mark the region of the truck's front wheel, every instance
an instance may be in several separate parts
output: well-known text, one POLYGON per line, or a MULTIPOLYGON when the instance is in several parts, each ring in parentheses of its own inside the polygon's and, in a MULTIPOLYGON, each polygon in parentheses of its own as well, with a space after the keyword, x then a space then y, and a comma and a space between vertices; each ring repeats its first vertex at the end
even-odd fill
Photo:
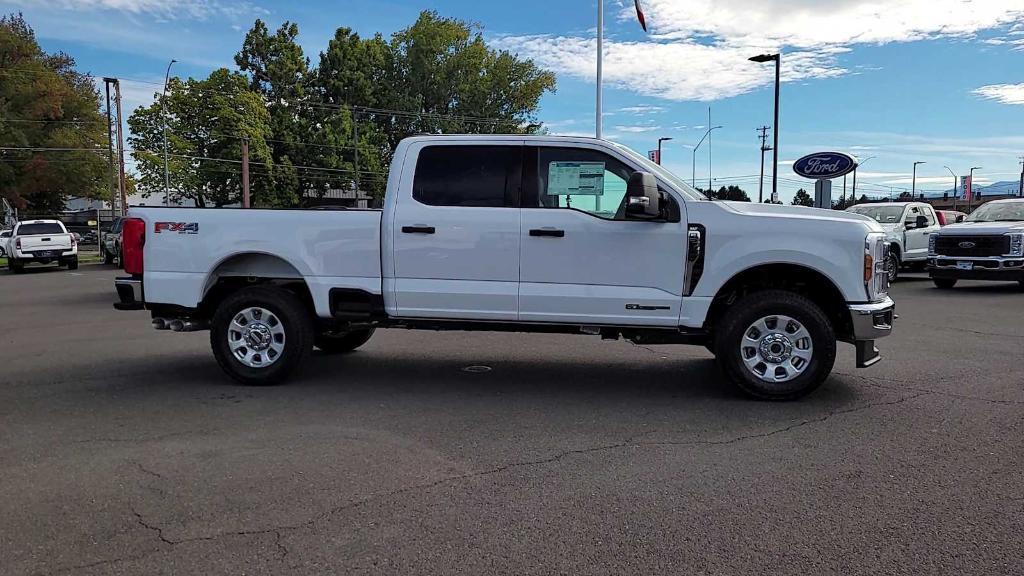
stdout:
POLYGON ((807 395, 822 384, 834 365, 836 350, 836 337, 830 321, 818 306, 810 300, 796 293, 779 290, 767 290, 745 295, 725 312, 716 331, 715 348, 717 361, 730 380, 746 393, 757 398, 771 400, 792 400, 807 395))
POLYGON ((214 315, 210 332, 212 350, 219 365, 229 376, 246 385, 270 385, 283 381, 296 369, 310 352, 313 342, 313 333, 310 313, 298 298, 287 290, 271 287, 249 287, 228 296, 218 307, 214 315))

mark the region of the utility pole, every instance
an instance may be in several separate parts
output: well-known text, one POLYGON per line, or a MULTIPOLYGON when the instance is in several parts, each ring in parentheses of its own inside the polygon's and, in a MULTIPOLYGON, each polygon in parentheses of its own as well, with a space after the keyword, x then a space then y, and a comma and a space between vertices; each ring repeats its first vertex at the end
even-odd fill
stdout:
POLYGON ((603 54, 604 0, 598 0, 597 29, 597 48, 596 71, 596 138, 602 139, 603 115, 603 54))
POLYGON ((360 187, 360 173, 359 150, 360 145, 359 132, 358 112, 353 107, 352 113, 354 140, 354 160, 355 182, 355 195, 356 199, 354 205, 359 206, 358 202, 360 187))
POLYGON ((166 95, 169 78, 169 74, 171 67, 177 61, 173 58, 167 66, 161 99, 162 134, 163 138, 164 167, 165 185, 164 202, 165 206, 169 206, 169 178, 168 155, 167 128, 166 103, 166 95))
MULTIPOLYGON (((108 148, 108 159, 111 182, 110 199, 110 214, 113 215, 117 196, 118 179, 115 167, 113 143, 115 139, 113 130, 112 109, 112 104, 110 92, 110 86, 114 79, 105 77, 104 80, 106 101, 108 134, 107 132, 108 148)), ((101 219, 102 201, 100 207, 97 211, 98 229, 101 219)))
POLYGON ((764 168, 764 162, 765 152, 771 150, 771 147, 766 145, 767 137, 767 132, 770 128, 767 126, 763 126, 757 129, 760 133, 761 144, 760 148, 761 152, 761 164, 759 186, 759 203, 763 203, 764 168))
MULTIPOLYGON (((711 191, 712 187, 712 147, 711 130, 708 131, 708 136, 709 173, 708 190, 711 191)), ((708 110, 708 126, 711 127, 711 108, 709 105, 708 110)))
POLYGON ((250 194, 249 171, 249 140, 247 137, 242 139, 242 208, 250 208, 250 194))
POLYGON ((115 106, 117 113, 116 133, 117 137, 118 153, 118 173, 120 212, 122 216, 126 215, 127 209, 127 195, 125 173, 124 148, 123 137, 123 122, 121 102, 120 84, 118 79, 114 79, 115 99, 115 106))

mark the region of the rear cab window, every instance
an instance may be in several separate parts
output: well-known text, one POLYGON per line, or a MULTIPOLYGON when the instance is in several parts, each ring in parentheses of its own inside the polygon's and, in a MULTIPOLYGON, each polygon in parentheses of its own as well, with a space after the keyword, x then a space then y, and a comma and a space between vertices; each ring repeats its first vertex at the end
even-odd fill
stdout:
POLYGON ((64 227, 59 223, 25 223, 19 225, 15 232, 16 236, 40 235, 53 234, 62 234, 66 233, 64 227))

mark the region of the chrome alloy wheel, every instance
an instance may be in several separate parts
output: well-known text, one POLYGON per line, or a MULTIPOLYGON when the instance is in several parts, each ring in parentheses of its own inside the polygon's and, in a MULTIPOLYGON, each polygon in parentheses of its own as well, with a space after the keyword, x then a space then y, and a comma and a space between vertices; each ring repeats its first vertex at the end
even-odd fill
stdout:
POLYGON ((284 325, 276 315, 263 307, 248 307, 236 314, 228 328, 227 335, 229 347, 238 361, 251 368, 263 368, 269 366, 281 357, 285 346, 285 332, 284 325))
POLYGON ((767 382, 787 382, 802 374, 809 365, 813 356, 813 343, 809 332, 804 326, 791 317, 780 315, 762 317, 748 327, 740 344, 741 358, 749 370, 760 379, 767 382))

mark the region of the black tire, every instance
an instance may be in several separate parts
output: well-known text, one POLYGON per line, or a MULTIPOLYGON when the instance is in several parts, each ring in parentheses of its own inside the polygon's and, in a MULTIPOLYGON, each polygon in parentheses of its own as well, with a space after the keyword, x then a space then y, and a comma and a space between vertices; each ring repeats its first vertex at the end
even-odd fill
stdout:
POLYGON ((370 340, 376 330, 373 327, 367 329, 355 330, 345 333, 337 334, 326 332, 322 332, 316 335, 314 342, 314 346, 326 354, 337 354, 350 352, 355 350, 370 340))
POLYGON ((15 274, 19 274, 24 273, 24 264, 18 263, 13 259, 8 259, 8 267, 11 272, 15 274))
POLYGON ((211 346, 216 360, 225 373, 244 385, 270 385, 282 382, 292 375, 310 353, 314 337, 311 311, 293 294, 281 288, 258 286, 243 289, 228 296, 218 307, 213 317, 210 334, 211 346), (253 307, 263 308, 277 317, 284 330, 283 352, 268 365, 263 367, 252 367, 245 364, 231 351, 228 339, 231 323, 240 312, 253 307))
POLYGON ((69 270, 77 270, 78 268, 78 260, 79 259, 76 258, 69 260, 66 263, 68 271, 69 270))
POLYGON ((951 289, 956 285, 958 279, 952 278, 933 278, 933 283, 937 288, 946 290, 951 289))
POLYGON ((898 254, 894 249, 890 248, 885 265, 885 269, 888 275, 890 285, 894 283, 898 278, 900 270, 900 259, 898 254))
POLYGON ((114 256, 105 249, 101 243, 101 254, 103 259, 103 263, 109 265, 114 263, 114 256))
MULTIPOLYGON (((718 322, 715 340, 716 360, 727 377, 743 392, 757 399, 778 401, 798 399, 812 392, 822 384, 833 368, 836 352, 836 337, 830 320, 816 304, 804 296, 784 290, 765 290, 746 295, 727 309, 718 322), (804 327, 809 335, 813 348, 810 359, 796 376, 784 382, 767 382, 757 375, 745 364, 741 344, 749 328, 760 319, 771 317, 777 315, 788 316, 804 327)), ((770 367, 765 365, 765 374, 770 367)))

